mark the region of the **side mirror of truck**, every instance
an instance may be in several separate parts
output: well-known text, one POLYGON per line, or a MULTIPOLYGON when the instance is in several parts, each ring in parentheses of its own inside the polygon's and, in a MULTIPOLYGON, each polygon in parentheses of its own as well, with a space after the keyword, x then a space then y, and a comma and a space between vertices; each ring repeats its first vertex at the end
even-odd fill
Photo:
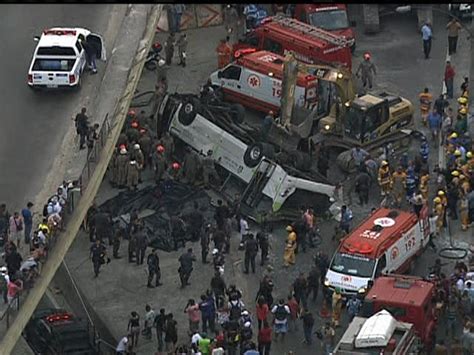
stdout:
POLYGON ((34 36, 34 41, 38 42, 40 39, 40 37, 38 36, 34 36))
POLYGON ((220 80, 222 77, 222 71, 218 71, 217 74, 217 76, 220 80))
POLYGON ((357 22, 353 20, 354 21, 350 21, 350 26, 352 27, 356 27, 357 26, 357 22))

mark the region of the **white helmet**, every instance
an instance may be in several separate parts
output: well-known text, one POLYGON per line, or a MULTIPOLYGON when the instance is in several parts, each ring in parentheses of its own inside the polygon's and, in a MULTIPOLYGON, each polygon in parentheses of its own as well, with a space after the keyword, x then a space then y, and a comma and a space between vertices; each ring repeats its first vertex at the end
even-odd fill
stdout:
POLYGON ((140 150, 140 145, 139 144, 135 144, 134 147, 134 149, 138 150, 139 148, 140 150))
POLYGON ((161 59, 158 61, 158 66, 161 67, 163 67, 165 64, 166 63, 165 60, 161 59))
POLYGON ((215 255, 220 251, 216 248, 214 248, 212 251, 212 255, 215 255))
POLYGON ((250 313, 246 310, 243 310, 241 313, 242 316, 248 316, 249 314, 250 313))
POLYGON ((0 266, 0 273, 7 273, 8 271, 7 267, 6 266, 2 266, 1 268, 0 266))

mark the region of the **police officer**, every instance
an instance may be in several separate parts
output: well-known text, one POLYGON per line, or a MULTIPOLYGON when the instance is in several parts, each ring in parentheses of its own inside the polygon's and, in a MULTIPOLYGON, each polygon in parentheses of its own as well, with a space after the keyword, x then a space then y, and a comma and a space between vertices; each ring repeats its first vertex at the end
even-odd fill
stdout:
POLYGON ((261 255, 261 261, 260 265, 263 266, 265 261, 268 259, 269 243, 268 235, 265 231, 261 231, 257 233, 256 237, 258 244, 259 249, 260 247, 261 255))
POLYGON ((168 37, 165 43, 165 60, 167 65, 171 65, 172 60, 174 53, 174 47, 175 41, 174 32, 171 32, 168 37))
POLYGON ((193 270, 193 262, 197 260, 193 253, 193 249, 189 248, 186 253, 182 254, 179 258, 180 266, 178 270, 180 278, 181 284, 181 288, 183 288, 187 285, 189 285, 189 279, 193 270))
POLYGON ((119 255, 119 251, 121 243, 121 239, 122 239, 125 232, 123 228, 119 227, 115 229, 115 231, 112 242, 113 248, 113 257, 116 259, 122 258, 119 255))
POLYGON ((186 147, 186 151, 183 164, 183 168, 181 171, 190 185, 194 185, 196 181, 197 171, 197 160, 196 155, 195 155, 190 147, 186 147))
POLYGON ((207 224, 203 233, 201 233, 200 241, 201 249, 201 253, 202 263, 206 264, 208 263, 207 258, 209 252, 209 248, 210 238, 212 232, 212 228, 211 224, 207 224))
POLYGON ((105 211, 101 209, 95 214, 94 218, 94 222, 96 234, 96 238, 103 242, 107 239, 109 240, 109 245, 112 245, 112 235, 111 231, 112 221, 110 215, 105 211))
POLYGON ((163 284, 161 283, 160 282, 161 276, 161 272, 159 263, 159 259, 156 248, 155 250, 154 248, 150 254, 149 254, 147 258, 148 272, 148 280, 147 287, 150 288, 158 287, 159 286, 163 284), (156 276, 155 286, 152 285, 153 279, 156 276))
POLYGON ((124 145, 120 150, 120 154, 117 157, 116 163, 117 167, 117 171, 116 169, 117 174, 116 181, 118 188, 124 188, 126 184, 127 180, 127 168, 129 160, 129 157, 126 149, 124 145))
POLYGON ((128 163, 127 168, 127 186, 130 191, 134 191, 138 190, 137 185, 138 187, 139 179, 139 168, 136 160, 132 160, 128 163))
POLYGON ((136 234, 136 246, 135 244, 136 252, 136 261, 137 265, 139 265, 143 264, 143 262, 146 251, 147 245, 148 247, 149 240, 144 229, 143 223, 138 225, 138 230, 136 234))
POLYGON ((76 131, 79 136, 80 136, 80 148, 81 150, 85 148, 84 145, 86 141, 88 130, 89 123, 88 122, 88 117, 86 114, 86 109, 84 106, 81 110, 81 113, 77 114, 75 118, 76 131))
POLYGON ((202 213, 200 212, 198 203, 194 202, 193 210, 190 214, 189 216, 189 220, 191 239, 193 242, 201 239, 202 232, 204 221, 204 217, 202 213))
POLYGON ((184 68, 186 65, 186 52, 188 43, 186 34, 181 34, 177 42, 178 50, 179 57, 180 61, 178 65, 182 65, 184 68))
POLYGON ((249 273, 249 265, 250 263, 252 269, 252 273, 255 273, 255 262, 256 256, 258 252, 258 244, 256 240, 255 239, 253 234, 249 234, 247 239, 245 243, 245 269, 244 273, 247 274, 249 273))
POLYGON ((98 277, 100 270, 100 266, 105 263, 105 260, 107 251, 106 247, 101 241, 98 237, 95 241, 95 243, 91 246, 90 251, 90 257, 92 261, 95 277, 98 277))
POLYGON ((173 240, 174 246, 174 250, 178 251, 178 245, 181 244, 184 249, 185 245, 185 240, 186 226, 184 221, 177 215, 173 215, 170 219, 170 224, 171 236, 173 240))
POLYGON ((207 156, 203 159, 203 176, 205 187, 208 188, 210 187, 210 181, 212 177, 215 181, 215 183, 220 184, 220 179, 218 174, 215 168, 214 161, 212 157, 213 152, 214 151, 210 150, 207 152, 207 156))

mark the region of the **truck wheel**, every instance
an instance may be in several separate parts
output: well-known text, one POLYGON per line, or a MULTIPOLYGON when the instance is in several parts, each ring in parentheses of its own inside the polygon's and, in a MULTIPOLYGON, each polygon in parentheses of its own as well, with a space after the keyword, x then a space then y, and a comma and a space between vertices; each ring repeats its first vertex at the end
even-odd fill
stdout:
POLYGON ((181 124, 185 126, 187 126, 191 124, 194 120, 197 113, 197 111, 199 107, 199 103, 196 99, 193 99, 184 101, 183 102, 182 106, 178 115, 178 119, 181 124))
POLYGON ((247 167, 252 168, 258 165, 261 160, 264 156, 271 159, 273 157, 274 153, 273 147, 270 145, 265 143, 257 142, 257 143, 250 144, 244 154, 243 160, 247 167))
POLYGON ((306 153, 299 151, 291 151, 290 154, 290 160, 293 167, 297 169, 302 171, 306 171, 310 170, 311 166, 311 157, 306 153))
POLYGON ((355 164, 351 154, 351 150, 346 150, 338 155, 336 161, 337 165, 345 172, 348 173, 355 171, 355 164))
POLYGON ((231 116, 233 120, 234 123, 236 123, 240 124, 244 122, 245 114, 245 108, 240 104, 232 104, 231 107, 231 116))

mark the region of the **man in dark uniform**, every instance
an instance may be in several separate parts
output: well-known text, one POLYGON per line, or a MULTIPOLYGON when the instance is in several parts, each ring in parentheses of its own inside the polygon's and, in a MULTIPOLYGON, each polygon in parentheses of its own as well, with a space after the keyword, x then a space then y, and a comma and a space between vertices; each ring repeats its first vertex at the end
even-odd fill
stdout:
POLYGON ((89 126, 88 117, 86 114, 86 109, 87 108, 83 107, 80 113, 76 115, 75 120, 76 131, 77 133, 80 137, 80 148, 81 150, 85 148, 84 145, 86 141, 87 135, 89 130, 89 126))
POLYGON ((119 255, 119 251, 121 243, 121 239, 123 238, 125 232, 124 229, 118 226, 115 229, 115 230, 112 243, 113 245, 113 257, 116 259, 122 258, 119 255))
POLYGON ((368 204, 369 193, 370 187, 371 179, 370 175, 366 172, 364 171, 360 171, 355 180, 355 189, 358 195, 359 199, 359 203, 360 205, 364 204, 368 204))
POLYGON ((269 242, 267 233, 262 231, 258 232, 256 237, 259 247, 261 251, 261 261, 260 265, 263 266, 268 257, 269 246, 269 242))
POLYGON ((208 264, 207 258, 209 251, 210 234, 212 233, 212 227, 209 223, 205 228, 204 232, 201 235, 200 243, 201 247, 201 251, 202 263, 206 264, 207 262, 208 264))
POLYGON ((107 212, 103 210, 99 210, 95 215, 95 218, 96 238, 102 241, 103 243, 107 238, 109 240, 109 244, 112 245, 112 235, 111 230, 112 222, 110 216, 107 212))
POLYGON ((252 269, 252 273, 255 273, 255 262, 256 256, 258 252, 258 244, 256 240, 255 239, 253 234, 249 234, 247 239, 245 243, 245 269, 244 273, 248 274, 249 272, 249 265, 250 263, 252 269))
POLYGON ((202 233, 203 226, 204 222, 204 218, 202 213, 201 213, 199 209, 199 205, 195 202, 193 207, 194 207, 193 211, 190 213, 189 218, 190 229, 191 239, 194 242, 200 240, 202 233))
POLYGON ((129 237, 128 252, 128 259, 129 263, 131 263, 133 262, 135 257, 136 257, 135 253, 136 249, 136 233, 131 233, 129 237))
POLYGON ((193 249, 189 248, 186 253, 182 254, 179 258, 180 266, 178 270, 180 278, 181 284, 181 288, 183 288, 187 285, 189 285, 188 281, 190 277, 193 270, 193 262, 197 260, 193 253, 193 249))
POLYGON ((101 242, 101 240, 97 238, 95 241, 95 243, 91 246, 90 251, 90 255, 93 265, 95 277, 98 277, 98 275, 100 271, 100 266, 105 263, 106 254, 107 250, 105 245, 101 242))
POLYGON ((147 287, 150 288, 158 287, 159 286, 163 284, 161 283, 160 282, 161 276, 161 272, 159 262, 159 258, 156 249, 152 249, 152 253, 149 254, 147 258, 148 272, 148 280, 147 287), (153 278, 155 277, 156 274, 156 279, 155 286, 152 285, 153 278))
POLYGON ((174 246, 174 250, 178 251, 179 245, 180 243, 184 249, 185 245, 185 239, 186 227, 185 223, 180 216, 176 215, 175 215, 170 218, 170 225, 171 235, 173 242, 174 246))
POLYGON ((136 261, 137 265, 139 265, 143 264, 144 258, 148 244, 149 241, 145 231, 144 228, 143 224, 139 224, 137 233, 136 234, 136 261))

